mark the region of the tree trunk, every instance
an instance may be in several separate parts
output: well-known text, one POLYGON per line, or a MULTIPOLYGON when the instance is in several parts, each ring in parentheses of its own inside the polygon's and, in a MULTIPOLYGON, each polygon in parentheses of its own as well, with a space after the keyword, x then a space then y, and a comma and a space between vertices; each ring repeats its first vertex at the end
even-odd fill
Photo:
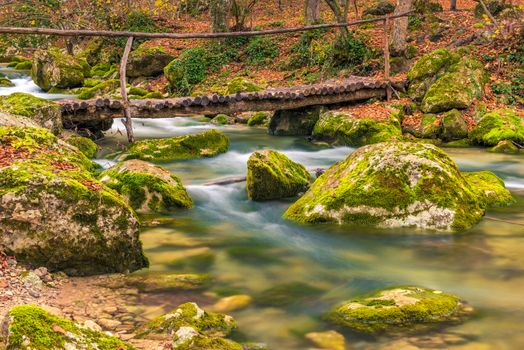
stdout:
MULTIPOLYGON (((344 12, 340 6, 337 0, 325 0, 328 5, 332 11, 337 21, 337 22, 342 23, 347 21, 347 14, 344 14, 344 12)), ((347 27, 340 27, 340 32, 343 37, 348 37, 349 33, 347 27)))
MULTIPOLYGON (((408 21, 408 17, 394 18, 392 31, 391 36, 391 49, 390 51, 392 56, 397 57, 402 56, 405 52, 407 48, 408 21)), ((394 12, 394 15, 406 12, 412 10, 413 0, 398 0, 397 5, 394 12)))
POLYGON ((451 0, 450 3, 450 10, 452 11, 456 11, 457 9, 457 0, 451 0))
POLYGON ((210 10, 211 26, 212 32, 216 33, 227 32, 229 31, 230 0, 210 0, 210 10))
POLYGON ((304 16, 305 20, 305 25, 311 25, 318 24, 320 21, 320 0, 305 0, 305 12, 304 16))

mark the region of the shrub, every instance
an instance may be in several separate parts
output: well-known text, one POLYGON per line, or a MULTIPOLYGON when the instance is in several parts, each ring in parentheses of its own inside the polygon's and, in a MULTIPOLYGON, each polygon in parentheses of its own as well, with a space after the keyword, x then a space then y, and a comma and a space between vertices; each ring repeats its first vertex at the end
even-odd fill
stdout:
POLYGON ((279 48, 277 43, 275 39, 264 37, 256 37, 248 44, 245 51, 248 57, 248 63, 255 65, 262 65, 268 63, 273 59, 277 57, 279 53, 279 48))
POLYGON ((372 55, 365 41, 365 38, 362 34, 350 31, 348 36, 338 36, 333 45, 333 66, 338 66, 355 67, 362 64, 372 55))

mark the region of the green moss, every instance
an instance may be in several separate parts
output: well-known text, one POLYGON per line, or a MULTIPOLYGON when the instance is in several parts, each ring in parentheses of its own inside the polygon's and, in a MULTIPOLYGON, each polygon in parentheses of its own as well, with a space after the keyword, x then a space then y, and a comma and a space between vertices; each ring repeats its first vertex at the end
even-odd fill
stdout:
POLYGON ((179 178, 162 168, 137 160, 130 160, 118 164, 101 173, 100 178, 107 186, 115 190, 127 198, 130 206, 135 210, 161 212, 171 210, 177 208, 191 208, 193 204, 191 199, 179 178))
POLYGON ((367 118, 359 119, 355 118, 348 114, 329 111, 320 115, 320 117, 313 129, 312 135, 316 139, 324 140, 352 146, 358 146, 393 140, 401 138, 402 134, 398 120, 393 120, 382 122, 367 118))
POLYGON ((217 130, 210 130, 197 134, 193 134, 170 138, 145 140, 137 141, 130 145, 124 159, 137 159, 164 162, 175 160, 191 159, 195 158, 212 157, 227 151, 229 147, 229 139, 217 130))
POLYGON ((463 305, 459 298, 453 295, 430 289, 409 286, 407 287, 398 287, 387 289, 345 302, 331 310, 327 317, 332 322, 358 332, 376 334, 401 330, 409 330, 421 325, 443 324, 447 322, 456 321, 465 316, 463 305))
POLYGON ((89 78, 84 80, 83 85, 84 87, 91 88, 102 83, 102 81, 98 79, 95 79, 89 78))
POLYGON ((104 81, 95 86, 91 88, 85 89, 77 96, 79 99, 84 100, 91 99, 97 96, 101 96, 106 95, 112 92, 120 87, 120 83, 119 80, 114 79, 110 80, 104 81))
POLYGON ((106 78, 113 74, 117 72, 117 66, 111 63, 107 62, 101 62, 92 67, 90 71, 90 75, 94 77, 101 77, 106 78))
POLYGON ((506 206, 515 203, 515 200, 509 191, 505 188, 504 181, 494 173, 489 171, 482 171, 478 172, 466 172, 462 173, 464 177, 479 196, 484 206, 506 206))
POLYGON ((457 140, 467 138, 468 134, 468 128, 466 123, 461 113, 458 110, 454 109, 447 112, 442 115, 442 127, 441 138, 446 141, 457 140))
POLYGON ((64 140, 72 146, 74 146, 88 158, 93 158, 97 155, 98 148, 97 144, 92 141, 91 139, 77 135, 71 135, 64 140))
POLYGON ((520 149, 511 141, 506 140, 502 140, 495 146, 489 149, 490 152, 501 153, 507 153, 516 154, 520 153, 520 149))
POLYGON ((0 87, 13 87, 14 85, 15 84, 8 79, 8 78, 0 76, 0 87))
POLYGON ((71 88, 81 86, 86 74, 88 67, 87 63, 72 56, 61 52, 58 48, 51 48, 47 50, 42 50, 35 52, 32 65, 32 76, 33 80, 38 86, 46 91, 53 87, 62 88, 71 88))
POLYGON ((458 148, 464 148, 471 147, 471 145, 469 139, 463 139, 459 140, 448 142, 443 145, 443 147, 458 148))
POLYGON ((269 114, 270 113, 264 112, 256 112, 248 119, 247 124, 248 126, 252 126, 263 125, 267 123, 268 122, 269 114))
POLYGON ((224 95, 228 95, 235 94, 245 92, 254 92, 264 90, 264 88, 255 84, 250 81, 246 79, 241 77, 237 77, 228 82, 224 95))
POLYGON ((177 340, 180 339, 175 335, 173 339, 176 345, 172 349, 181 350, 243 350, 246 348, 241 345, 231 340, 222 338, 209 337, 201 335, 196 336, 190 340, 185 342, 178 344, 177 340))
POLYGON ((226 336, 232 332, 237 326, 236 321, 231 317, 223 314, 204 311, 195 303, 188 302, 180 305, 168 313, 149 322, 145 325, 139 328, 138 335, 143 336, 152 333, 163 333, 172 334, 182 327, 190 327, 202 334, 212 337, 221 337, 226 336))
POLYGON ((26 61, 18 63, 14 67, 15 70, 31 70, 32 66, 32 62, 30 61, 26 61))
POLYGON ((80 326, 70 321, 50 314, 37 306, 29 305, 15 306, 9 311, 9 315, 12 319, 9 325, 9 335, 7 341, 7 349, 30 349, 35 350, 64 349, 66 344, 72 344, 73 347, 89 350, 107 350, 122 349, 131 350, 135 348, 130 345, 125 343, 115 337, 80 326))
POLYGON ((59 111, 59 106, 55 103, 51 101, 41 98, 36 97, 30 94, 24 93, 15 93, 5 96, 0 96, 0 110, 7 112, 12 114, 19 115, 31 118, 35 116, 38 110, 51 108, 59 111))
POLYGON ((152 91, 154 92, 150 92, 143 97, 146 99, 163 99, 164 97, 162 93, 158 91, 152 91))
POLYGON ((141 96, 146 96, 149 92, 146 90, 133 86, 131 86, 128 90, 128 94, 132 95, 141 96))
POLYGON ((443 230, 459 230, 468 228, 480 220, 484 212, 477 195, 461 175, 455 163, 441 150, 433 145, 408 142, 388 142, 360 148, 345 159, 331 167, 313 183, 308 191, 284 213, 284 217, 300 222, 322 222, 363 224, 384 227, 398 227, 407 226, 443 230))
POLYGON ((249 198, 259 201, 291 197, 306 190, 310 181, 310 174, 303 165, 294 162, 284 155, 276 151, 268 150, 254 152, 250 157, 247 164, 247 181, 246 186, 249 198))
POLYGON ((217 114, 211 121, 211 123, 219 125, 223 125, 228 124, 230 117, 224 114, 217 114))
POLYGON ((484 115, 469 135, 470 140, 474 143, 487 146, 494 146, 503 140, 510 140, 522 144, 524 143, 524 122, 522 118, 518 116, 515 110, 507 109, 493 111, 484 115))

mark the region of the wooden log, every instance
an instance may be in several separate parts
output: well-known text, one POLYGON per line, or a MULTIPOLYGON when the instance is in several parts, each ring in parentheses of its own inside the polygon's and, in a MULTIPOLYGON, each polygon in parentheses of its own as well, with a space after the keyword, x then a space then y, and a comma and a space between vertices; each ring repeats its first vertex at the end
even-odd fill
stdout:
POLYGON ((206 106, 209 105, 210 101, 210 98, 207 96, 203 96, 201 100, 201 104, 202 106, 206 106))
POLYGON ((201 105, 202 97, 198 96, 194 98, 194 104, 197 105, 201 105))

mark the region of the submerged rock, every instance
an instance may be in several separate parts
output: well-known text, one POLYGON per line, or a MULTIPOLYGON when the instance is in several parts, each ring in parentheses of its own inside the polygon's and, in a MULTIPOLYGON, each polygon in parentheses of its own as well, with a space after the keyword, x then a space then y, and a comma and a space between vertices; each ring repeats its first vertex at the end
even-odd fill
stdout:
POLYGON ((75 147, 81 152, 88 158, 93 158, 97 155, 98 148, 97 144, 89 138, 74 134, 70 134, 63 140, 71 145, 75 147))
POLYGON ((482 171, 478 172, 465 172, 462 174, 474 190, 478 193, 479 197, 485 206, 505 206, 513 204, 515 201, 510 192, 506 188, 503 180, 491 171, 482 171))
POLYGON ((252 297, 248 295, 244 295, 240 294, 241 295, 235 295, 224 297, 219 300, 212 306, 212 310, 216 312, 229 312, 243 309, 247 307, 252 302, 252 297))
POLYGON ((269 288, 261 292, 255 296, 254 300, 256 304, 264 306, 270 306, 279 307, 293 304, 298 302, 302 302, 308 299, 317 296, 322 293, 323 290, 302 282, 291 282, 289 283, 279 284, 269 288))
POLYGON ((180 160, 197 158, 212 157, 227 151, 229 147, 229 139, 217 130, 210 130, 201 133, 162 139, 153 139, 137 141, 130 145, 127 152, 124 156, 124 160, 133 159, 139 159, 149 161, 154 161, 165 162, 175 160, 180 160))
POLYGON ((240 344, 224 338, 232 332, 237 326, 236 321, 230 316, 218 313, 208 312, 200 308, 196 303, 189 302, 180 305, 175 309, 170 312, 151 321, 137 330, 140 337, 146 337, 152 334, 163 334, 172 337, 172 345, 173 349, 218 350, 243 350, 240 344))
POLYGON ((393 118, 388 121, 378 121, 373 119, 363 118, 356 118, 352 114, 329 111, 322 114, 314 127, 312 135, 316 139, 328 141, 351 146, 359 146, 393 140, 401 138, 402 134, 398 120, 393 118))
POLYGON ((487 146, 495 146, 500 142, 504 140, 514 141, 520 144, 524 144, 524 119, 518 115, 515 110, 509 109, 504 110, 498 110, 485 114, 479 121, 475 127, 471 132, 469 136, 470 140, 474 143, 487 146))
POLYGON ((165 50, 162 46, 146 47, 142 44, 140 47, 132 51, 129 57, 127 68, 127 76, 132 78, 141 77, 153 77, 162 74, 164 69, 175 57, 165 51, 165 50))
POLYGON ((60 141, 45 129, 0 127, 0 144, 6 156, 0 160, 0 233, 0 248, 7 253, 15 256, 20 260, 36 266, 44 266, 52 270, 63 270, 71 274, 90 274, 131 271, 147 266, 147 260, 143 254, 138 229, 138 221, 134 213, 121 196, 96 180, 92 174, 95 165, 75 148, 60 141))
POLYGON ((471 308, 467 306, 456 296, 440 291, 417 287, 409 286, 405 287, 398 287, 382 290, 368 296, 353 299, 343 303, 330 311, 327 317, 331 322, 348 328, 354 331, 375 334, 400 331, 410 331, 422 326, 440 325, 446 323, 459 321, 471 312, 471 308))
POLYGON ((277 110, 274 114, 270 121, 268 129, 268 134, 276 136, 304 136, 311 135, 312 131, 320 116, 320 115, 326 111, 325 107, 319 106, 308 107, 292 110, 277 110))
POLYGON ((192 207, 192 200, 183 186, 181 180, 173 174, 162 168, 140 160, 129 160, 117 164, 106 170, 100 174, 100 181, 116 191, 125 197, 129 205, 134 209, 141 212, 157 212, 168 211, 177 208, 188 208, 192 207))
POLYGON ((469 228, 481 219, 485 211, 476 193, 460 173, 455 163, 440 149, 434 145, 408 142, 390 142, 366 146, 358 149, 344 160, 332 166, 314 182, 308 191, 284 213, 284 217, 295 221, 315 223, 325 222, 342 224, 347 223, 371 225, 381 227, 415 227, 424 229, 447 230, 459 230, 469 228))
POLYGON ((79 60, 73 56, 63 53, 58 48, 52 48, 47 50, 42 50, 36 51, 33 57, 32 72, 33 81, 41 88, 46 91, 54 87, 65 89, 81 86, 84 79, 84 75, 90 68, 87 62, 79 60))
POLYGON ((116 349, 123 350, 133 350, 134 347, 111 335, 73 322, 69 320, 52 315, 41 308, 33 305, 21 305, 12 308, 9 312, 9 315, 5 330, 4 338, 8 349, 18 349, 22 350, 37 349, 51 349, 62 350, 80 349, 93 350, 97 349, 102 350, 116 349))
POLYGON ((330 331, 318 332, 311 332, 306 334, 305 337, 312 342, 317 346, 322 349, 329 350, 345 350, 345 339, 343 335, 335 331, 331 330, 330 331))
POLYGON ((206 289, 210 285, 211 277, 206 274, 187 274, 165 273, 150 273, 146 274, 135 274, 120 276, 115 276, 112 281, 108 282, 106 286, 113 288, 130 287, 134 287, 143 292, 153 293, 173 291, 196 290, 206 289))
POLYGON ((259 201, 284 198, 294 196, 304 191, 308 188, 310 181, 310 175, 306 168, 300 164, 294 162, 284 155, 278 152, 269 150, 257 151, 252 154, 248 160, 247 165, 247 181, 246 186, 249 198, 255 200, 259 201))
POLYGON ((15 93, 5 96, 0 96, 0 112, 5 112, 13 115, 26 117, 33 121, 39 126, 50 130, 57 135, 62 129, 62 122, 60 109, 59 105, 51 101, 36 97, 30 94, 22 93, 15 93))

